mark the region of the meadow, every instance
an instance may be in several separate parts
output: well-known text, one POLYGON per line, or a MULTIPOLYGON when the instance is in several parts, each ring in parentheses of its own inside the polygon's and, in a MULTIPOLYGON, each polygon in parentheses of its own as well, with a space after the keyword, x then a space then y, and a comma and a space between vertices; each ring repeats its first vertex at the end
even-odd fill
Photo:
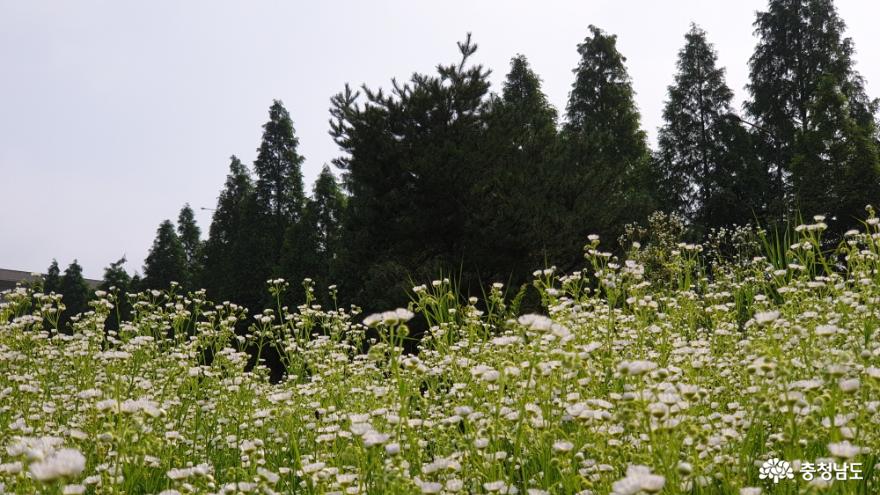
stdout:
POLYGON ((254 316, 231 302, 208 302, 203 291, 183 294, 176 288, 127 295, 101 291, 89 310, 74 319, 71 332, 59 331, 60 297, 23 286, 3 293, 0 314, 0 493, 95 494, 295 493, 312 494, 712 494, 879 493, 880 419, 880 226, 871 210, 863 226, 828 246, 824 217, 796 227, 788 237, 747 229, 724 230, 700 245, 665 239, 633 244, 625 256, 613 256, 594 235, 585 247, 584 269, 568 274, 549 267, 533 273, 541 310, 523 311, 523 293, 498 283, 486 288, 484 298, 464 298, 448 278, 412 288, 410 306, 364 316, 358 307, 320 307, 311 298, 318 289, 306 280, 307 303, 295 309, 282 306, 289 282, 271 279, 266 286, 279 303, 254 316), (104 327, 123 296, 133 301, 133 315, 110 332, 104 327), (285 377, 275 383, 266 367, 251 361, 271 351, 281 356, 285 377), (414 352, 404 351, 415 317, 428 328, 414 352))

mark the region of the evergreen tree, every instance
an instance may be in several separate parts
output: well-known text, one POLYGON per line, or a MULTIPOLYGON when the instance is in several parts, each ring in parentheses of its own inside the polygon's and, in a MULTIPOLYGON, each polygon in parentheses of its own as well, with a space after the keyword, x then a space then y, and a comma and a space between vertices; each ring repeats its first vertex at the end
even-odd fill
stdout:
POLYGON ((640 129, 640 117, 634 101, 634 93, 625 65, 626 59, 616 49, 616 36, 607 34, 594 26, 589 26, 590 34, 578 47, 581 60, 574 71, 575 77, 566 111, 567 119, 562 136, 563 154, 553 182, 558 185, 562 207, 568 212, 566 225, 561 231, 574 233, 580 241, 570 255, 572 265, 580 263, 580 246, 588 234, 597 233, 605 237, 607 242, 615 238, 625 223, 643 219, 653 208, 651 193, 654 183, 645 131, 640 129))
POLYGON ((66 310, 62 313, 61 322, 62 329, 69 322, 71 317, 84 312, 88 310, 89 288, 84 279, 82 273, 82 268, 75 259, 66 269, 60 283, 60 291, 66 310))
POLYGON ((488 72, 479 65, 471 66, 467 63, 478 47, 468 38, 458 46, 462 57, 458 63, 438 66, 436 75, 414 74, 407 84, 394 83, 390 94, 365 88, 366 105, 358 104, 358 94, 348 89, 333 98, 331 133, 346 155, 333 162, 344 171, 344 183, 350 194, 345 231, 347 287, 360 290, 353 297, 376 308, 404 302, 407 276, 418 280, 439 275, 441 267, 460 267, 469 251, 464 228, 468 223, 467 216, 481 204, 471 195, 469 186, 480 171, 480 157, 484 128, 481 115, 489 85, 488 72))
POLYGON ((118 290, 121 294, 129 290, 132 279, 123 266, 127 261, 126 257, 124 256, 105 268, 102 281, 99 286, 100 290, 107 291, 118 290))
POLYGON ((658 135, 658 165, 661 172, 660 193, 665 209, 682 214, 691 221, 699 233, 705 228, 733 224, 745 225, 761 214, 764 200, 762 192, 769 180, 752 153, 750 137, 731 108, 732 92, 724 81, 724 68, 716 67, 717 55, 706 39, 706 32, 693 25, 685 37, 686 43, 679 53, 674 84, 668 88, 668 95, 663 114, 665 122, 658 135))
POLYGON ((118 329, 119 322, 129 320, 131 313, 131 307, 129 303, 127 295, 132 289, 132 278, 123 267, 127 260, 125 256, 105 268, 102 281, 99 286, 99 289, 116 295, 115 307, 111 311, 105 323, 106 328, 111 329, 118 329))
POLYGON ((183 246, 175 231, 175 227, 170 220, 165 220, 159 226, 156 237, 144 264, 144 287, 148 289, 168 289, 171 282, 181 283, 186 274, 186 257, 183 246))
MULTIPOLYGON (((307 277, 315 281, 317 289, 322 291, 318 296, 323 300, 323 291, 328 285, 335 284, 336 270, 336 259, 341 249, 342 224, 346 199, 329 167, 324 166, 314 185, 312 198, 308 201, 302 217, 294 228, 289 229, 282 260, 283 274, 292 284, 296 285, 307 277)), ((296 302, 300 301, 298 292, 296 302)))
POLYGON ((256 216, 253 182, 246 166, 236 157, 232 156, 224 188, 219 196, 217 206, 214 211, 208 239, 205 244, 205 264, 203 282, 209 296, 220 301, 226 300, 245 305, 255 304, 261 300, 265 289, 265 279, 260 272, 264 263, 248 250, 251 243, 249 236, 256 234, 254 225, 249 224, 251 218, 256 216))
POLYGON ((59 293, 60 291, 61 280, 60 273, 60 268, 56 259, 53 259, 43 280, 43 293, 48 294, 54 292, 59 293))
POLYGON ((249 307, 253 310, 259 309, 262 304, 269 301, 266 291, 266 280, 281 275, 280 263, 285 239, 289 230, 295 228, 302 215, 305 202, 301 169, 303 159, 297 152, 298 140, 295 135, 292 120, 281 102, 275 99, 269 111, 269 120, 263 127, 262 141, 254 165, 256 180, 253 196, 245 201, 241 247, 249 258, 250 271, 242 274, 246 290, 255 294, 248 294, 249 307))
POLYGON ((875 155, 876 139, 875 113, 878 105, 866 96, 863 81, 853 67, 853 45, 851 39, 844 37, 845 24, 839 17, 831 0, 771 0, 767 11, 758 13, 754 26, 759 42, 750 61, 750 82, 748 86, 752 99, 745 105, 760 143, 761 155, 773 177, 771 195, 776 200, 771 206, 775 218, 782 218, 795 207, 807 214, 829 212, 844 217, 857 216, 864 212, 854 210, 851 205, 875 200, 878 189, 878 164, 870 158, 875 155), (860 176, 864 182, 857 186, 844 182, 860 176), (817 187, 827 187, 828 195, 817 194, 817 187), (829 160, 831 152, 844 162, 829 160), (819 185, 814 182, 830 179, 831 183, 819 185))
POLYGON ((557 113, 541 89, 541 80, 530 67, 525 56, 519 55, 513 58, 500 96, 493 96, 484 113, 487 131, 482 151, 483 172, 478 174, 472 184, 473 196, 483 200, 468 218, 473 222, 466 230, 473 239, 469 244, 475 247, 470 254, 482 281, 499 281, 517 284, 525 280, 534 268, 541 266, 553 253, 551 247, 559 234, 552 226, 561 213, 555 209, 553 185, 546 180, 555 154, 557 113))
POLYGON ((186 288, 190 290, 197 289, 196 285, 200 282, 201 271, 203 262, 202 256, 203 254, 202 249, 201 232, 195 220, 193 210, 187 202, 181 210, 178 217, 177 228, 177 233, 184 251, 186 262, 186 272, 183 283, 186 288))
POLYGON ((258 204, 274 222, 280 222, 281 232, 300 217, 305 202, 301 169, 303 159, 297 152, 298 143, 290 116, 280 100, 275 100, 269 110, 269 120, 263 127, 264 131, 257 158, 254 163, 254 170, 257 177, 255 191, 258 204))
POLYGON ((144 289, 143 284, 143 279, 139 273, 135 272, 131 279, 129 286, 129 293, 136 293, 140 292, 144 289))
POLYGON ((799 134, 795 145, 796 153, 792 159, 791 168, 798 209, 804 213, 823 213, 839 220, 833 226, 837 232, 855 225, 864 217, 864 207, 868 204, 875 204, 880 194, 880 160, 876 138, 876 128, 874 124, 860 125, 849 110, 846 97, 830 77, 825 76, 819 84, 815 100, 810 107, 810 113, 822 116, 813 127, 799 134))

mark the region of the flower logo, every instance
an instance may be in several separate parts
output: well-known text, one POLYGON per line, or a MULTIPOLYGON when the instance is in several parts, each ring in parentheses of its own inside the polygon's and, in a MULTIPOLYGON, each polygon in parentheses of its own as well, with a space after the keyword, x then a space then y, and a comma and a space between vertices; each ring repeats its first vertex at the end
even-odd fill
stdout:
POLYGON ((764 462, 759 471, 759 479, 772 479, 774 483, 778 483, 780 479, 793 479, 794 477, 793 471, 789 462, 776 458, 771 458, 764 462))

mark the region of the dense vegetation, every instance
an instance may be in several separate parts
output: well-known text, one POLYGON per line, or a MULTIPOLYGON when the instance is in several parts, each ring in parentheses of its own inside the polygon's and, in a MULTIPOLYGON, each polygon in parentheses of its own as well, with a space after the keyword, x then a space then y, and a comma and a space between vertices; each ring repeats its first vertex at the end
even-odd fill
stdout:
POLYGON ((87 285, 76 260, 63 272, 55 261, 38 283, 0 294, 0 493, 415 493, 640 494, 879 493, 880 397, 880 223, 872 206, 880 197, 880 158, 876 100, 869 99, 852 61, 853 47, 830 0, 771 0, 754 24, 758 42, 750 62, 749 99, 740 115, 707 34, 695 25, 685 34, 655 151, 648 146, 625 63, 613 35, 589 25, 564 114, 551 106, 525 56, 515 55, 500 93, 492 93, 486 69, 471 62, 477 47, 470 37, 458 44, 459 60, 383 89, 346 87, 330 101, 330 132, 343 153, 322 171, 307 196, 293 120, 280 101, 272 102, 255 162, 249 167, 233 156, 205 241, 190 205, 160 224, 141 275, 125 272, 125 257, 108 266, 97 292, 87 285), (803 478, 810 465, 859 465, 858 480, 803 478), (762 462, 790 461, 791 479, 768 481, 762 462), (818 215, 808 225, 798 212, 818 215))
MULTIPOLYGON (((516 286, 528 281, 530 267, 556 265, 568 270, 578 267, 580 245, 588 233, 599 233, 615 253, 624 248, 615 241, 630 224, 645 224, 649 213, 662 210, 685 218, 690 240, 699 240, 709 229, 749 224, 772 226, 794 219, 798 211, 836 219, 828 236, 836 239, 860 217, 862 207, 880 199, 880 159, 878 155, 877 101, 866 97, 863 80, 853 67, 853 46, 830 0, 771 0, 766 11, 758 13, 754 26, 758 41, 750 63, 749 97, 741 115, 732 106, 733 95, 706 32, 694 25, 686 34, 668 94, 656 151, 648 148, 623 55, 617 50, 616 37, 592 25, 577 51, 580 57, 562 120, 541 90, 541 81, 523 54, 515 56, 499 93, 491 92, 488 70, 471 62, 477 47, 469 37, 459 45, 459 60, 383 89, 346 87, 330 101, 330 131, 343 153, 332 163, 342 176, 340 182, 326 165, 307 198, 293 120, 279 100, 272 103, 253 167, 233 157, 204 243, 188 205, 182 210, 176 226, 163 221, 143 270, 143 280, 120 280, 115 266, 113 286, 164 289, 174 280, 186 289, 205 288, 212 299, 235 301, 256 312, 268 302, 263 290, 264 280, 281 277, 294 281, 311 278, 319 289, 335 283, 340 299, 374 309, 401 305, 410 280, 420 283, 442 276, 453 276, 467 293, 477 295, 494 281, 516 286)), ((71 308, 82 309, 80 285, 73 283, 64 294, 71 308)), ((299 294, 285 301, 293 305, 304 301, 299 294)))
POLYGON ((0 312, 0 493, 163 493, 452 494, 716 494, 877 493, 880 408, 880 221, 873 213, 862 230, 845 233, 845 241, 831 251, 823 250, 824 218, 790 232, 790 245, 776 251, 767 235, 747 229, 720 231, 704 245, 675 242, 676 219, 654 216, 655 235, 620 259, 603 250, 597 236, 584 247, 586 268, 566 274, 552 268, 535 271, 532 284, 540 295, 542 314, 521 314, 519 298, 504 298, 505 286, 494 284, 483 299, 461 295, 447 279, 410 288, 410 306, 363 317, 360 309, 318 305, 311 283, 306 285, 306 304, 294 309, 282 305, 287 281, 269 280, 272 308, 251 316, 237 304, 208 302, 203 291, 183 293, 176 287, 133 294, 100 291, 87 312, 73 318, 71 332, 61 331, 59 296, 22 288, 3 292, 0 312), (272 348, 282 357, 284 379, 273 383, 265 366, 250 367, 249 346, 260 356, 272 348), (794 473, 776 482, 762 477, 761 463, 777 458, 787 461, 794 473), (429 330, 413 353, 403 350, 414 317, 428 320, 429 330), (845 467, 849 479, 823 479, 820 465, 845 467), (132 304, 130 318, 119 313, 123 297, 132 304), (116 331, 107 324, 112 314, 121 321, 116 331), (239 321, 248 323, 248 333, 236 333, 239 321))

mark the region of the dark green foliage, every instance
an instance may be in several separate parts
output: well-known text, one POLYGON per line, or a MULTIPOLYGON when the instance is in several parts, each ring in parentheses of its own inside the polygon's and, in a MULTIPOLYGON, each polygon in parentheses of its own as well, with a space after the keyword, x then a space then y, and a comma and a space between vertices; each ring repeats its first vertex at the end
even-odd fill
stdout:
POLYGON ((296 229, 302 216, 305 203, 301 166, 303 159, 297 152, 298 143, 290 116, 280 101, 275 100, 269 111, 269 120, 263 127, 262 141, 254 165, 256 180, 253 194, 244 201, 242 229, 237 234, 241 236, 239 248, 248 260, 238 259, 247 265, 236 280, 247 292, 247 301, 241 301, 254 310, 261 305, 266 300, 266 280, 282 276, 281 261, 285 240, 289 232, 296 229))
POLYGON ((53 258, 52 262, 48 268, 46 274, 43 279, 42 291, 47 294, 54 292, 59 293, 61 284, 60 269, 57 260, 53 258))
POLYGON ((659 133, 656 161, 661 178, 659 194, 663 210, 681 214, 690 221, 695 231, 702 232, 707 228, 735 224, 743 225, 763 216, 764 188, 768 180, 765 169, 760 166, 752 150, 751 138, 731 108, 732 92, 724 81, 724 68, 716 67, 717 57, 703 30, 693 25, 685 37, 686 43, 679 53, 674 84, 668 88, 668 96, 663 115, 665 122, 659 133))
POLYGON ((874 119, 877 104, 866 96, 862 79, 853 68, 851 39, 844 37, 845 25, 838 15, 831 0, 771 0, 767 11, 758 13, 754 30, 760 40, 750 61, 750 81, 748 88, 753 98, 745 105, 754 123, 755 135, 759 140, 762 161, 772 174, 770 197, 777 201, 770 205, 774 218, 782 219, 795 207, 808 214, 829 212, 839 216, 845 226, 863 210, 852 205, 875 200, 878 188, 878 168, 876 154, 876 127, 874 119), (863 181, 857 185, 850 182, 857 177, 863 181), (822 194, 820 188, 826 188, 830 194, 822 194), (852 195, 844 199, 841 194, 852 195))
POLYGON ((127 260, 125 256, 107 266, 104 271, 103 279, 99 286, 100 290, 109 292, 116 290, 122 293, 129 291, 131 283, 131 277, 123 267, 127 260))
POLYGON ((269 120, 263 127, 264 131, 261 145, 258 149, 258 156, 254 163, 254 170, 257 176, 256 193, 259 203, 274 216, 296 218, 300 214, 304 201, 301 168, 303 158, 297 153, 298 140, 295 136, 292 119, 280 100, 275 100, 269 110, 269 120))
POLYGON ((289 114, 280 101, 275 100, 269 110, 269 120, 263 127, 262 141, 254 165, 256 180, 255 192, 257 204, 269 222, 276 248, 280 246, 284 230, 300 218, 305 201, 301 169, 303 159, 297 152, 298 140, 295 136, 292 121, 289 114))
POLYGON ((329 167, 325 166, 314 184, 312 197, 307 203, 300 221, 293 227, 288 230, 282 255, 281 263, 283 276, 293 285, 293 294, 295 302, 302 302, 303 294, 298 285, 306 278, 314 279, 319 301, 326 303, 330 301, 325 296, 327 287, 336 283, 336 256, 342 249, 341 238, 346 199, 329 167))
POLYGON ((126 262, 126 257, 124 256, 104 269, 103 279, 98 288, 110 294, 115 295, 114 307, 111 311, 106 322, 106 328, 111 329, 118 329, 118 322, 128 320, 131 314, 131 307, 126 294, 130 292, 134 292, 132 285, 132 278, 123 267, 126 262))
POLYGON ((201 232, 195 220, 193 210, 187 202, 181 210, 178 217, 177 228, 177 233, 184 251, 185 257, 185 274, 182 284, 188 290, 196 289, 201 275, 203 260, 203 244, 201 240, 201 232))
MULTIPOLYGON (((754 25, 760 41, 750 63, 752 100, 746 104, 748 119, 740 119, 730 105, 733 96, 704 32, 694 26, 687 34, 667 101, 656 154, 649 151, 624 58, 617 50, 616 38, 593 26, 578 48, 579 58, 562 128, 525 56, 514 56, 500 95, 489 94, 489 71, 470 62, 477 48, 470 38, 459 44, 460 59, 429 74, 415 73, 404 83, 393 80, 390 91, 346 88, 331 100, 331 134, 343 153, 333 163, 342 173, 342 191, 327 166, 316 181, 311 199, 305 198, 298 145, 290 115, 279 100, 272 103, 252 175, 234 156, 203 248, 190 208, 181 211, 177 234, 184 275, 174 275, 187 286, 203 285, 212 299, 235 301, 255 311, 270 303, 265 281, 281 277, 291 282, 292 303, 302 303, 301 279, 313 278, 319 303, 325 304, 326 285, 338 283, 343 301, 361 303, 369 312, 403 304, 411 282, 419 284, 453 272, 463 294, 478 294, 489 282, 526 282, 532 270, 552 264, 567 272, 583 265, 582 248, 588 234, 600 234, 605 248, 612 249, 627 223, 644 222, 655 208, 683 214, 695 236, 715 227, 786 217, 795 208, 839 217, 844 226, 879 196, 876 103, 865 96, 863 80, 852 70, 852 47, 829 0, 773 0, 754 25)), ((177 252, 169 235, 154 251, 177 252)), ((159 278, 149 268, 145 286, 159 278)))
POLYGON ((205 266, 203 282, 209 296, 219 301, 229 300, 241 304, 248 292, 248 288, 244 287, 241 282, 249 276, 248 271, 255 268, 256 260, 246 254, 246 240, 243 234, 246 227, 246 216, 253 207, 253 183, 246 166, 236 157, 232 155, 230 165, 224 188, 220 194, 209 231, 209 237, 205 244, 205 266))
POLYGON ((623 56, 616 49, 616 36, 607 34, 594 26, 589 26, 590 34, 578 47, 581 60, 574 71, 575 77, 566 112, 567 120, 562 133, 562 155, 551 181, 559 187, 558 196, 562 209, 567 212, 567 219, 559 228, 576 242, 568 248, 569 265, 579 263, 581 244, 588 234, 595 233, 609 239, 616 238, 624 224, 644 218, 653 208, 654 179, 645 133, 640 127, 640 117, 634 101, 634 94, 623 56))
POLYGON ((470 186, 481 171, 480 157, 484 127, 481 115, 488 89, 488 72, 479 65, 470 66, 468 61, 477 48, 468 35, 467 41, 458 44, 462 59, 458 63, 438 66, 436 75, 414 74, 405 85, 394 81, 391 93, 364 88, 365 102, 360 106, 357 94, 349 89, 333 98, 331 133, 345 155, 334 162, 343 172, 344 184, 351 194, 344 233, 346 247, 344 284, 350 296, 375 308, 405 302, 403 278, 374 292, 367 290, 367 282, 376 279, 378 267, 390 264, 410 273, 417 280, 437 275, 436 266, 458 266, 472 247, 464 242, 468 215, 480 205, 470 194, 470 186))
POLYGON ((61 328, 64 328, 72 316, 82 313, 88 310, 88 303, 90 290, 83 277, 82 272, 82 268, 75 259, 66 269, 60 283, 60 292, 62 296, 62 301, 66 308, 61 317, 61 328))
POLYGON ((144 264, 144 277, 143 284, 145 289, 167 289, 172 282, 182 283, 186 275, 186 257, 183 246, 175 231, 175 227, 170 220, 165 220, 159 226, 156 237, 144 264))
POLYGON ((797 200, 797 208, 802 212, 826 214, 838 220, 833 226, 838 231, 855 225, 864 215, 864 207, 868 204, 875 204, 880 196, 880 163, 876 138, 876 127, 872 121, 861 126, 849 110, 845 96, 833 82, 831 77, 824 77, 820 83, 810 113, 823 116, 814 126, 798 134, 791 166, 792 184, 797 200))
POLYGON ((266 280, 285 275, 283 263, 286 251, 308 252, 308 250, 286 244, 291 237, 296 237, 303 215, 304 203, 301 167, 303 159, 296 151, 298 143, 290 116, 280 101, 275 100, 269 111, 269 120, 263 127, 262 141, 254 164, 255 182, 238 158, 233 155, 224 189, 220 194, 202 257, 195 258, 204 260, 202 282, 211 298, 232 301, 254 310, 261 308, 268 302, 266 280))
POLYGON ((555 185, 548 180, 556 150, 557 114, 542 91, 540 78, 531 69, 525 56, 519 55, 512 59, 501 95, 492 97, 483 114, 486 130, 480 157, 481 166, 471 185, 471 194, 480 201, 467 217, 470 223, 466 227, 468 245, 472 247, 469 254, 481 282, 496 281, 522 283, 532 271, 554 257, 558 232, 553 226, 562 214, 554 201, 555 185))
POLYGON ((141 291, 144 289, 143 284, 143 280, 140 274, 136 272, 132 277, 130 282, 129 289, 129 293, 136 293, 141 291))

